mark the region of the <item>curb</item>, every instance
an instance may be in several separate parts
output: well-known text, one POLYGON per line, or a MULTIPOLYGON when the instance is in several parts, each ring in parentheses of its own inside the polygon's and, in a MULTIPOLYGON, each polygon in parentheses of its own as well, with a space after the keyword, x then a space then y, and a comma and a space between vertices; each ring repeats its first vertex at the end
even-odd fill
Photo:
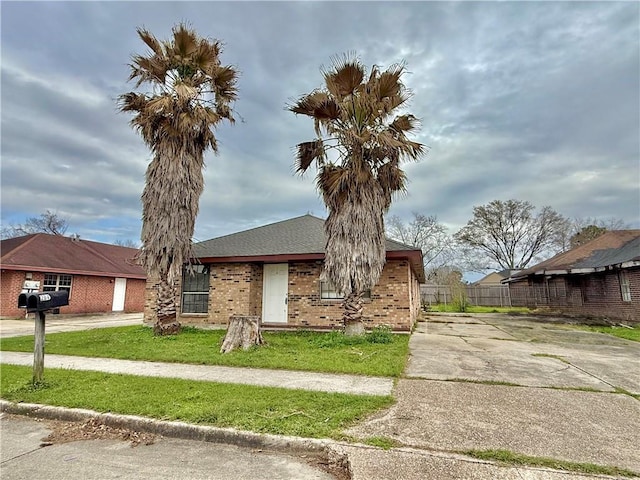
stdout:
POLYGON ((177 421, 163 421, 145 417, 98 412, 93 410, 69 408, 29 403, 15 403, 0 399, 0 412, 36 418, 74 422, 82 422, 93 420, 110 427, 154 434, 166 437, 232 445, 240 447, 265 450, 294 455, 313 455, 323 460, 331 468, 337 469, 344 473, 347 478, 351 478, 351 466, 347 454, 338 451, 338 444, 329 439, 310 439, 299 437, 257 433, 226 428, 196 425, 177 421))

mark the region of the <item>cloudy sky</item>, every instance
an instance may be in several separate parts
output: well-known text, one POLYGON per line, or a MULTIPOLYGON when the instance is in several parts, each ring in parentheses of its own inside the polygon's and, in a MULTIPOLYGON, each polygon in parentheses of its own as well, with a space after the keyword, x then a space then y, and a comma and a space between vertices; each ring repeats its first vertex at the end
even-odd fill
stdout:
POLYGON ((405 165, 410 181, 407 195, 397 199, 390 213, 409 219, 412 212, 434 215, 454 232, 470 219, 473 206, 510 198, 528 201, 539 207, 549 205, 568 217, 619 218, 640 229, 640 4, 636 2, 481 2, 272 2, 1 2, 1 178, 2 224, 20 223, 49 209, 69 220, 69 233, 78 233, 82 238, 108 242, 139 239, 141 210, 139 199, 150 154, 129 125, 130 116, 116 112, 116 96, 134 88, 127 83, 130 55, 147 51, 134 29, 144 25, 159 38, 167 39, 174 24, 185 21, 201 35, 224 41, 223 63, 234 64, 241 72, 236 113, 244 121, 218 128, 219 155, 207 155, 206 184, 196 228, 197 241, 308 213, 325 217, 325 210, 314 188, 313 175, 296 176, 293 169, 294 145, 313 138, 312 121, 284 110, 287 103, 321 85, 320 67, 337 54, 355 50, 364 64, 384 66, 404 60, 409 70, 403 81, 415 93, 408 110, 421 119, 422 128, 416 139, 431 148, 421 163, 405 165))

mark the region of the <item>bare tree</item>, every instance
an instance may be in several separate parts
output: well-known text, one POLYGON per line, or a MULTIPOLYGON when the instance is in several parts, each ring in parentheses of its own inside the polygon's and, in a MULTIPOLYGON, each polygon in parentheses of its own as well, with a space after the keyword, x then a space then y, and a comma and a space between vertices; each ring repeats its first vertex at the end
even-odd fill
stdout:
POLYGON ((389 218, 387 222, 387 234, 393 239, 405 244, 421 249, 423 256, 423 260, 425 269, 437 268, 450 263, 453 258, 453 241, 445 226, 438 222, 436 216, 428 216, 413 212, 413 219, 408 222, 403 221, 399 216, 395 215, 389 218))
POLYGON ((126 239, 122 240, 123 239, 118 239, 112 244, 119 246, 130 248, 138 248, 138 244, 134 241, 130 239, 126 239))
POLYGON ((455 236, 461 243, 483 254, 493 263, 504 269, 524 268, 539 255, 551 252, 557 243, 558 234, 565 225, 565 218, 548 206, 544 206, 536 215, 534 206, 530 203, 525 201, 513 200, 503 201, 495 200, 486 205, 475 206, 473 210, 475 216, 455 236))
POLYGON ((62 217, 57 212, 47 211, 36 217, 31 217, 27 218, 24 224, 11 224, 7 226, 3 226, 1 234, 2 238, 11 238, 38 233, 44 233, 56 235, 64 235, 68 228, 68 220, 62 217))
POLYGON ((593 217, 576 217, 572 219, 565 219, 562 229, 558 232, 557 241, 557 251, 562 252, 578 246, 596 238, 607 231, 626 229, 630 228, 629 224, 619 218, 612 217, 601 219, 593 217))

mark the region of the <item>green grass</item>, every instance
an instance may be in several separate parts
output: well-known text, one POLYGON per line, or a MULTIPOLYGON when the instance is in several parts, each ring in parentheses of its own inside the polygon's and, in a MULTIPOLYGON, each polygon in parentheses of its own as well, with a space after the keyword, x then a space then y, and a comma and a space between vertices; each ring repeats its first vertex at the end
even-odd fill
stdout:
POLYGON ((365 444, 380 448, 387 450, 400 446, 400 443, 399 443, 393 439, 387 437, 381 436, 375 436, 364 439, 365 444))
MULTIPOLYGON (((504 313, 511 314, 515 313, 519 314, 524 313, 530 313, 529 309, 525 307, 502 307, 480 306, 468 305, 466 308, 464 313, 504 313)), ((452 304, 438 304, 429 306, 429 311, 438 312, 454 313, 458 311, 456 306, 452 304)))
POLYGON ((510 465, 517 465, 541 467, 578 472, 588 474, 633 477, 638 475, 638 473, 625 469, 617 467, 604 466, 590 463, 584 463, 572 462, 543 457, 539 457, 524 455, 505 450, 467 450, 460 453, 479 459, 499 462, 510 465))
POLYGON ((612 326, 611 327, 605 326, 589 326, 581 327, 589 331, 602 333, 611 335, 628 340, 640 342, 640 325, 636 325, 632 328, 612 326))
POLYGON ((256 432, 319 438, 342 438, 342 430, 376 411, 393 403, 392 396, 365 396, 216 383, 145 377, 59 369, 45 369, 45 382, 36 388, 31 385, 32 368, 2 364, 0 368, 0 394, 5 400, 89 409, 102 412, 136 415, 166 420, 178 420, 190 423, 234 428, 256 432))
MULTIPOLYGON (((409 335, 386 335, 379 330, 364 337, 346 337, 338 332, 323 333, 311 332, 262 332, 267 345, 254 348, 248 351, 236 351, 221 355, 219 351, 225 331, 186 328, 178 336, 154 337, 150 328, 143 326, 128 326, 72 332, 46 334, 45 354, 57 354, 139 360, 247 367, 342 373, 397 377, 401 375, 407 358, 409 335)), ((0 351, 33 351, 33 336, 0 339, 0 351)))
POLYGON ((560 356, 552 354, 540 353, 532 353, 534 354, 530 354, 535 357, 550 358, 555 359, 562 362, 566 364, 570 364, 571 363, 564 358, 560 356))

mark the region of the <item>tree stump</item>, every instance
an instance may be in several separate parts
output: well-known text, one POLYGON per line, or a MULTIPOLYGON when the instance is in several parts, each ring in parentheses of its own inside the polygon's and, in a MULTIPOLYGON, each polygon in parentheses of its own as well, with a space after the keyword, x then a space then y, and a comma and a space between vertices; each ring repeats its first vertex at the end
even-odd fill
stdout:
POLYGON ((262 337, 260 329, 260 316, 239 316, 233 315, 230 319, 226 334, 220 352, 227 353, 235 349, 240 348, 247 350, 255 345, 261 345, 265 343, 262 337))

